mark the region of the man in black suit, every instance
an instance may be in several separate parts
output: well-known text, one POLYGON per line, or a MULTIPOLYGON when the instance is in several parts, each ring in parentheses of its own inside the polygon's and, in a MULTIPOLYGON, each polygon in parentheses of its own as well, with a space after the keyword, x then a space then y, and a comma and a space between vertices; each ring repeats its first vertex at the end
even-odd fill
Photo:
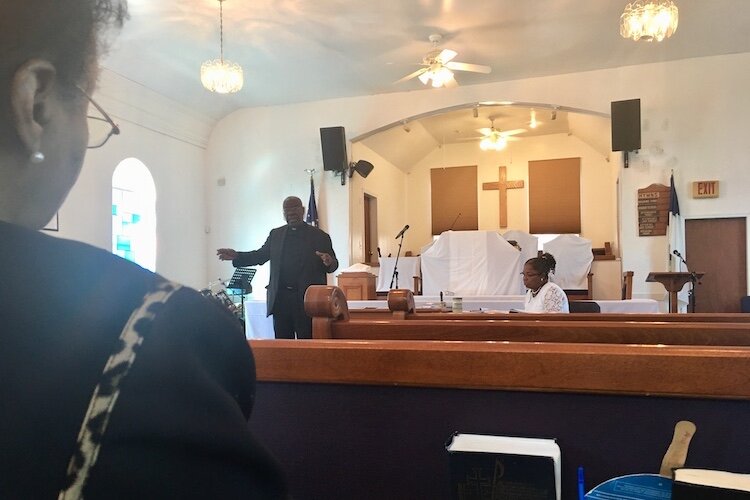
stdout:
POLYGON ((220 260, 231 260, 234 267, 259 265, 271 260, 270 280, 267 290, 267 315, 273 315, 274 329, 276 338, 294 339, 296 334, 297 338, 306 339, 312 338, 312 319, 304 312, 304 293, 311 284, 326 284, 326 273, 332 273, 337 269, 338 264, 329 235, 320 229, 306 224, 303 220, 305 209, 300 198, 290 196, 283 201, 283 212, 287 224, 272 230, 263 246, 258 250, 247 252, 239 252, 230 248, 223 248, 216 250, 220 260))

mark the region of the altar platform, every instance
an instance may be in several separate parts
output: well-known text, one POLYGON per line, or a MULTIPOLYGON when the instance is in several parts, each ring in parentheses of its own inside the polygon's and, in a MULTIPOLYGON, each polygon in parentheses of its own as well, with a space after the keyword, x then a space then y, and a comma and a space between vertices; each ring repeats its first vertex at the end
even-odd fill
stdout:
MULTIPOLYGON (((523 310, 524 295, 509 295, 507 296, 462 296, 462 308, 464 312, 484 311, 507 312, 512 309, 523 310)), ((246 334, 247 338, 252 339, 274 338, 272 317, 266 317, 266 300, 246 300, 245 304, 246 334)), ((650 299, 632 299, 630 300, 595 300, 601 309, 601 313, 659 313, 658 301, 650 299)), ((388 309, 387 300, 369 300, 361 301, 347 301, 350 310, 378 309, 388 309)), ((440 296, 415 296, 415 304, 418 309, 440 308, 440 296)), ((452 297, 443 297, 447 305, 452 304, 452 297)))

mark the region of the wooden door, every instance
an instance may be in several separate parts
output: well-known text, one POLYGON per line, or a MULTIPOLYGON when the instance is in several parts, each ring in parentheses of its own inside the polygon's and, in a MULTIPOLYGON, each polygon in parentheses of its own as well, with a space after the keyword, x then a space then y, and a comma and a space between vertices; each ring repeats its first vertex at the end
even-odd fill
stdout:
POLYGON ((371 195, 365 194, 364 199, 364 259, 365 263, 378 263, 378 256, 375 252, 377 245, 377 199, 371 195))
POLYGON ((696 286, 696 312, 740 312, 740 299, 747 294, 746 229, 746 217, 735 218, 691 219, 685 221, 686 258, 690 271, 705 273, 700 285, 696 286))

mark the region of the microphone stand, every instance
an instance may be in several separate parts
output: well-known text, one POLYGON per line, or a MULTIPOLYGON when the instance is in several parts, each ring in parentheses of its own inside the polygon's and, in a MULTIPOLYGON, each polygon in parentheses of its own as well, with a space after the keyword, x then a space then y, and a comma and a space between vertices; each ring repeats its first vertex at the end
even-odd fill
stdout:
POLYGON ((404 237, 404 233, 403 230, 400 239, 397 254, 396 260, 395 260, 393 273, 389 288, 394 289, 393 285, 395 280, 396 289, 398 286, 398 272, 397 268, 404 237))
POLYGON ((690 288, 688 294, 688 313, 695 313, 696 298, 695 300, 695 286, 698 281, 698 278, 695 272, 690 270, 687 262, 681 255, 677 255, 685 266, 687 271, 690 273, 690 288))

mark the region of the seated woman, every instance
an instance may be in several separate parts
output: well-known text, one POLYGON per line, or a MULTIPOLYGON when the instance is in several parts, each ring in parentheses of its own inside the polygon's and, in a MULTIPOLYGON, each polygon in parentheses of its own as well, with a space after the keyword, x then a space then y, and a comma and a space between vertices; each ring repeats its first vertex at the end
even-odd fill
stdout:
POLYGON ((161 498, 274 499, 287 498, 283 472, 246 427, 255 401, 255 364, 239 322, 224 309, 192 291, 99 248, 37 232, 57 212, 80 172, 87 146, 94 148, 104 143, 88 142, 87 111, 98 70, 97 61, 109 28, 119 28, 127 16, 125 0, 1 0, 0 5, 0 295, 0 464, 0 498, 121 499, 161 498))
POLYGON ((539 257, 530 259, 525 263, 523 273, 523 282, 527 290, 524 302, 526 312, 569 312, 568 300, 564 291, 557 285, 549 280, 549 274, 554 272, 556 265, 555 259, 550 253, 545 253, 539 257))

